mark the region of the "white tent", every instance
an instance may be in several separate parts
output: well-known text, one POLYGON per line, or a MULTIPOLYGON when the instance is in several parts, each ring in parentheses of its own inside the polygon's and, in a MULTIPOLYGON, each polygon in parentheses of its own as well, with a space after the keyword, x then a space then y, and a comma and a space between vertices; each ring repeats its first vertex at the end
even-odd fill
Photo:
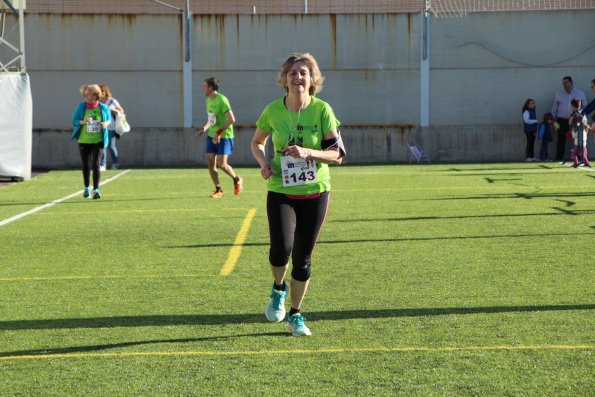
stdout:
POLYGON ((24 44, 24 16, 25 0, 0 0, 0 44, 5 51, 1 54, 8 59, 0 59, 0 176, 9 177, 17 180, 30 179, 31 175, 32 139, 32 102, 29 77, 26 73, 24 44), (19 44, 12 45, 4 36, 7 18, 11 14, 16 15, 19 29, 19 44))
POLYGON ((0 176, 11 177, 17 179, 30 179, 31 175, 32 140, 32 102, 30 86, 30 80, 28 74, 14 73, 0 73, 0 176))

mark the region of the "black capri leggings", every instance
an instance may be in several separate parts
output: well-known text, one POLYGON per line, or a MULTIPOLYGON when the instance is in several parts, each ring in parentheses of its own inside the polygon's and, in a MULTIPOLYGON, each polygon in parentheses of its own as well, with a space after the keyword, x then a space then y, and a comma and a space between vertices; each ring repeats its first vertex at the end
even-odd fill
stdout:
POLYGON ((269 259, 272 266, 279 267, 287 265, 291 254, 293 265, 291 275, 295 280, 304 282, 310 279, 310 272, 311 256, 326 215, 329 201, 329 192, 322 192, 319 196, 310 198, 298 198, 274 192, 268 192, 267 199, 267 209, 270 237, 270 244, 269 259))
POLYGON ((79 144, 79 150, 82 162, 82 169, 85 187, 88 187, 90 183, 90 170, 93 169, 93 188, 96 189, 99 187, 100 177, 100 160, 103 149, 103 142, 96 144, 79 144))

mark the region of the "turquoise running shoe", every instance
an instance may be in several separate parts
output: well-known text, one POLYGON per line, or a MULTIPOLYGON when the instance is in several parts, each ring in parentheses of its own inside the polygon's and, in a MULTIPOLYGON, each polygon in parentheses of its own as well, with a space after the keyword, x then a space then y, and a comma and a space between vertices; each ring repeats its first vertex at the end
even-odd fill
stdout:
POLYGON ((90 187, 86 187, 84 190, 83 196, 84 198, 88 198, 90 195, 91 190, 90 187))
POLYGON ((288 328, 291 332, 293 336, 311 336, 311 332, 309 328, 305 324, 306 318, 299 313, 297 313, 288 317, 288 328))
POLYGON ((100 199, 101 197, 100 190, 98 189, 96 189, 94 190, 93 199, 100 199))
POLYGON ((273 285, 271 293, 269 302, 265 310, 265 316, 269 321, 280 322, 284 319, 286 312, 284 304, 287 293, 287 287, 282 291, 275 290, 273 285))

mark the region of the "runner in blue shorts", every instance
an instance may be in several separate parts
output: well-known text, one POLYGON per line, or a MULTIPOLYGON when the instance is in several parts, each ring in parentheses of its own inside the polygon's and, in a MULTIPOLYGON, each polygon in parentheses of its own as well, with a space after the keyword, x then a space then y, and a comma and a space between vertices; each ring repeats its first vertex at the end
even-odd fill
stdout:
POLYGON ((234 140, 233 125, 235 122, 235 117, 232 111, 229 100, 223 95, 218 92, 219 86, 219 81, 212 77, 204 80, 203 85, 203 91, 206 97, 205 103, 207 115, 207 122, 202 128, 196 131, 196 135, 200 137, 207 131, 206 144, 206 148, 209 172, 215 186, 215 190, 210 197, 215 198, 219 198, 223 197, 223 191, 221 187, 219 179, 218 168, 222 170, 233 179, 234 185, 234 195, 240 194, 243 189, 243 179, 235 174, 234 170, 228 163, 228 156, 232 154, 234 146, 234 140))

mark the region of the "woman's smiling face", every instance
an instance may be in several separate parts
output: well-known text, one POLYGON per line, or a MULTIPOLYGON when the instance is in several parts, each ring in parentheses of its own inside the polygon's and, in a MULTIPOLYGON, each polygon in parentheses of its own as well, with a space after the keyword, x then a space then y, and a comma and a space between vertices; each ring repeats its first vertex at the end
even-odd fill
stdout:
POLYGON ((309 69, 304 62, 296 62, 287 73, 287 79, 286 84, 289 92, 300 94, 304 92, 309 93, 310 87, 311 78, 309 69))

